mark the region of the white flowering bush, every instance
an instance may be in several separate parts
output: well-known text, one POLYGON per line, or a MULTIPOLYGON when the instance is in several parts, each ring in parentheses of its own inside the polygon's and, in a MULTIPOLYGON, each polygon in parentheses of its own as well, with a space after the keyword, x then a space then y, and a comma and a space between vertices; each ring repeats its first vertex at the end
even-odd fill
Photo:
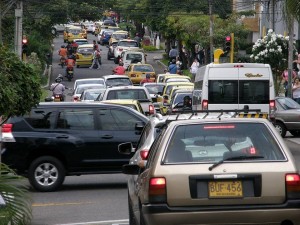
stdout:
MULTIPOLYGON (((252 53, 250 57, 252 62, 270 64, 273 72, 274 79, 277 84, 280 79, 281 74, 288 66, 288 60, 289 40, 289 36, 284 36, 280 34, 276 34, 270 28, 267 35, 261 39, 258 39, 252 48, 252 53)), ((295 41, 293 46, 294 55, 296 55, 295 41)))

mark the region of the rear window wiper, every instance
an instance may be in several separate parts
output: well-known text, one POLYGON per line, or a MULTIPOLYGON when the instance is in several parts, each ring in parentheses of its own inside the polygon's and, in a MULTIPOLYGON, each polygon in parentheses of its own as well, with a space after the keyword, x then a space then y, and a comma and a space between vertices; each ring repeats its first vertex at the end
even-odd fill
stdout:
POLYGON ((264 158, 264 156, 256 155, 238 155, 240 156, 236 156, 228 157, 219 161, 215 163, 211 166, 208 168, 210 172, 211 171, 216 167, 221 164, 225 161, 230 160, 238 160, 253 159, 259 159, 264 158))

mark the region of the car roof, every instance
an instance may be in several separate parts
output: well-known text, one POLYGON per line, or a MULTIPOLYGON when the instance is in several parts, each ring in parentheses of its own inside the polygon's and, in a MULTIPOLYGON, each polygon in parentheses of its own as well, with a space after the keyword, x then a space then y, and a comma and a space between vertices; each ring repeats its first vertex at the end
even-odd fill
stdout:
POLYGON ((119 40, 119 42, 138 42, 136 40, 130 39, 123 39, 119 40))
POLYGON ((82 79, 76 79, 75 82, 82 81, 96 80, 105 80, 102 78, 84 78, 82 79))
POLYGON ((106 80, 112 78, 126 78, 131 79, 126 75, 105 75, 101 77, 105 79, 103 80, 106 80))
POLYGON ((89 83, 87 84, 81 84, 77 85, 76 89, 84 87, 94 86, 95 87, 103 87, 103 89, 106 89, 106 86, 102 84, 94 83, 89 83))
POLYGON ((107 90, 121 90, 125 89, 130 90, 140 90, 138 89, 148 90, 143 86, 135 86, 131 85, 133 86, 116 86, 107 88, 107 90))
POLYGON ((83 38, 78 38, 80 39, 76 39, 72 40, 76 42, 77 41, 84 41, 88 42, 87 39, 83 38))
POLYGON ((114 99, 110 100, 106 100, 100 101, 106 103, 111 103, 109 102, 113 103, 117 103, 128 104, 140 104, 138 100, 132 99, 114 99))
POLYGON ((158 83, 153 82, 149 83, 144 83, 140 86, 156 86, 161 85, 159 86, 164 86, 167 84, 165 83, 158 83))
POLYGON ((125 33, 123 34, 128 34, 128 31, 122 30, 117 30, 119 31, 115 31, 113 32, 117 34, 118 33, 122 34, 125 33))
POLYGON ((104 88, 93 88, 91 89, 87 89, 83 91, 86 92, 99 92, 100 91, 101 92, 107 90, 104 88))

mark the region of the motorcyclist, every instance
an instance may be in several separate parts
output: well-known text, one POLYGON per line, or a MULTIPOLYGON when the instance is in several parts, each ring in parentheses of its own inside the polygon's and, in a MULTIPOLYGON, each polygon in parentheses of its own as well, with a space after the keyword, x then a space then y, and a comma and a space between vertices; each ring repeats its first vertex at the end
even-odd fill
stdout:
POLYGON ((55 83, 53 83, 50 87, 50 91, 52 91, 53 96, 58 95, 62 96, 61 97, 61 100, 64 101, 65 95, 64 97, 65 86, 61 83, 63 79, 63 77, 60 73, 56 79, 55 78, 55 83))
POLYGON ((62 62, 65 61, 67 58, 67 50, 64 45, 62 45, 58 52, 58 53, 60 57, 60 63, 64 63, 62 62))
POLYGON ((151 79, 151 75, 150 74, 146 74, 146 79, 145 77, 142 81, 141 79, 140 85, 142 85, 144 83, 152 83, 153 81, 151 79))
POLYGON ((122 66, 124 65, 123 62, 119 62, 119 65, 113 69, 113 73, 119 75, 124 75, 125 73, 125 68, 122 66))

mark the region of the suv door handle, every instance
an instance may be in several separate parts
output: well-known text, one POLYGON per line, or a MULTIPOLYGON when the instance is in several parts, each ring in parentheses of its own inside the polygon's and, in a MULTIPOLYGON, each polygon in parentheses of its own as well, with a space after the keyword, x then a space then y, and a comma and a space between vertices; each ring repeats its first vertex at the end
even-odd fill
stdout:
POLYGON ((100 138, 106 139, 110 139, 114 137, 111 135, 105 135, 100 138))
POLYGON ((70 137, 67 135, 59 135, 61 136, 56 136, 56 138, 61 139, 66 139, 70 137))

